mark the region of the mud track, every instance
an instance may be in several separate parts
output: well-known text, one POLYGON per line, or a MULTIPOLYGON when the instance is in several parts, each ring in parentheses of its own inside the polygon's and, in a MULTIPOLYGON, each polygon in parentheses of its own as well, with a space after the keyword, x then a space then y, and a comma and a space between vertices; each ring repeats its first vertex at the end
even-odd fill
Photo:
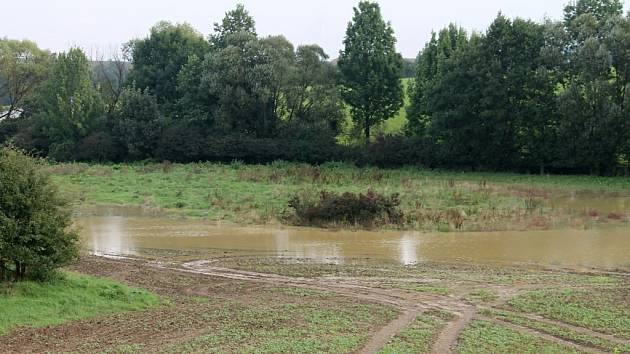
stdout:
MULTIPOLYGON (((451 353, 456 351, 460 335, 474 319, 478 319, 493 322, 521 332, 533 334, 539 337, 583 352, 598 353, 597 349, 591 348, 526 327, 517 325, 495 318, 488 318, 477 314, 482 310, 500 306, 524 291, 532 289, 526 284, 509 287, 480 284, 495 291, 499 297, 491 303, 477 304, 456 295, 443 295, 393 288, 387 285, 396 279, 377 277, 328 277, 302 278, 240 270, 216 266, 213 261, 203 260, 189 262, 149 261, 142 259, 88 257, 77 265, 75 270, 97 276, 104 276, 164 294, 172 294, 176 296, 188 296, 192 295, 226 299, 235 294, 246 301, 261 288, 272 287, 293 287, 332 293, 350 299, 354 299, 386 305, 398 309, 400 315, 386 326, 371 329, 372 336, 357 353, 376 353, 395 336, 403 331, 421 314, 435 310, 452 314, 453 318, 434 339, 431 353, 451 353), (188 283, 178 281, 178 274, 187 279, 196 279, 188 283), (246 284, 250 292, 238 290, 239 284, 246 284)), ((182 338, 193 338, 201 334, 203 324, 188 326, 185 333, 174 323, 165 335, 143 327, 123 327, 130 320, 127 316, 139 323, 155 315, 149 312, 115 316, 110 319, 93 319, 45 329, 25 329, 15 332, 12 338, 0 338, 0 347, 4 346, 5 352, 42 352, 46 343, 61 343, 52 351, 81 351, 82 338, 93 336, 95 332, 106 330, 100 334, 112 333, 107 338, 125 338, 131 342, 136 340, 148 343, 144 348, 144 352, 159 352, 168 344, 182 338)), ((620 344, 628 344, 627 340, 529 314, 514 313, 534 320, 569 329, 620 344)), ((162 315, 165 320, 172 318, 175 314, 167 313, 162 315)), ((102 343, 107 349, 107 339, 102 343)))

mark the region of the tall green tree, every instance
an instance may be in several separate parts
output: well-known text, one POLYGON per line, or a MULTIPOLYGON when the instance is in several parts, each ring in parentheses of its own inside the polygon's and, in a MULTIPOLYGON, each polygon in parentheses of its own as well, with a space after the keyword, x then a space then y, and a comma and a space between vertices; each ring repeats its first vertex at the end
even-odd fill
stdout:
POLYGON ((366 143, 370 140, 371 127, 391 117, 399 111, 403 104, 403 87, 401 81, 403 62, 402 56, 396 52, 395 46, 396 42, 391 24, 383 21, 379 4, 362 0, 354 10, 354 16, 347 29, 344 41, 344 48, 341 52, 338 64, 341 74, 342 95, 347 104, 351 107, 352 116, 355 123, 363 129, 366 143))
POLYGON ((455 52, 462 49, 467 45, 468 37, 466 33, 463 29, 452 24, 439 32, 439 36, 433 33, 431 39, 417 57, 416 64, 416 76, 414 81, 410 84, 408 89, 410 100, 410 104, 407 110, 408 123, 406 127, 407 133, 413 135, 423 135, 427 133, 430 122, 430 113, 428 105, 430 89, 438 78, 440 73, 444 68, 445 62, 451 58, 455 52))
POLYGON ((561 116, 560 139, 564 144, 560 146, 563 161, 571 168, 579 172, 586 171, 595 174, 608 174, 612 172, 619 158, 624 152, 624 146, 628 136, 628 124, 629 118, 625 93, 629 83, 628 68, 630 45, 630 35, 627 17, 622 17, 621 3, 617 1, 593 0, 581 0, 565 8, 565 27, 570 37, 566 52, 568 64, 568 80, 559 97, 559 107, 561 116))
POLYGON ((49 176, 41 170, 41 166, 33 159, 14 149, 7 147, 0 147, 0 282, 7 280, 12 275, 15 280, 22 280, 26 278, 44 279, 55 269, 65 265, 78 257, 78 234, 70 229, 72 222, 67 203, 60 196, 49 176))
POLYGON ((114 115, 114 120, 113 124, 115 133, 126 150, 128 157, 135 160, 150 158, 157 147, 158 140, 160 136, 162 124, 160 112, 158 106, 157 99, 147 89, 143 90, 132 88, 126 88, 122 93, 120 99, 119 106, 114 115))
POLYGON ((314 45, 304 45, 297 48, 293 65, 290 69, 290 77, 283 90, 282 97, 285 101, 281 116, 292 137, 300 139, 322 138, 322 136, 334 137, 339 134, 343 117, 343 104, 336 85, 336 71, 333 65, 327 60, 328 56, 321 47, 314 45))
POLYGON ((601 38, 610 28, 608 22, 611 18, 620 17, 623 13, 623 0, 575 0, 568 4, 564 10, 564 20, 568 31, 575 41, 583 41, 590 37, 597 37, 601 38))
POLYGON ((549 162, 541 160, 541 156, 552 156, 550 151, 541 150, 542 146, 535 144, 546 138, 554 118, 556 82, 552 81, 543 69, 544 61, 542 55, 545 44, 544 29, 542 25, 520 19, 510 20, 499 14, 483 36, 473 36, 469 43, 448 54, 452 45, 445 44, 440 52, 438 43, 434 43, 434 69, 438 74, 435 80, 424 86, 425 96, 414 96, 417 106, 426 108, 424 115, 430 117, 430 135, 435 139, 446 163, 458 166, 472 166, 480 168, 508 169, 524 165, 524 159, 539 165, 549 162))
POLYGON ((204 59, 194 55, 189 58, 186 65, 183 66, 178 75, 177 80, 177 92, 179 96, 178 105, 179 116, 177 120, 182 123, 193 124, 202 129, 211 127, 214 122, 212 111, 216 103, 216 98, 212 96, 210 92, 202 86, 202 82, 204 73, 204 59))
MULTIPOLYGON (((134 40, 127 44, 131 53, 133 68, 130 73, 127 81, 132 85, 143 90, 148 88, 151 93, 156 96, 160 104, 172 105, 180 98, 177 89, 177 77, 183 66, 188 63, 190 57, 195 56, 202 59, 209 50, 209 45, 202 35, 187 24, 172 24, 168 22, 160 22, 152 28, 149 38, 134 40)), ((177 114, 177 110, 168 113, 177 114)), ((168 109, 173 107, 165 107, 168 109)))
POLYGON ((39 49, 35 43, 30 41, 20 41, 0 38, 0 98, 5 100, 6 107, 2 108, 3 102, 0 101, 0 119, 8 117, 12 117, 18 114, 24 113, 26 101, 31 98, 39 85, 47 78, 49 65, 51 61, 52 57, 49 52, 39 49))
POLYGON ((73 48, 67 53, 59 54, 55 60, 48 78, 38 91, 34 116, 43 136, 48 139, 50 144, 49 152, 53 157, 64 160, 73 158, 76 143, 93 131, 101 124, 104 112, 102 99, 93 86, 91 81, 89 61, 81 49, 73 48))
POLYGON ((216 104, 213 113, 217 132, 244 134, 260 138, 273 136, 276 132, 276 128, 279 122, 279 113, 282 88, 288 80, 290 67, 294 56, 293 47, 284 37, 271 37, 263 39, 259 39, 248 33, 242 32, 229 37, 228 46, 224 49, 209 53, 204 62, 204 73, 202 86, 212 97, 216 97, 216 104))
POLYGON ((210 37, 210 42, 214 47, 220 49, 228 47, 228 37, 232 35, 244 32, 253 36, 257 36, 255 25, 255 21, 242 4, 238 4, 236 8, 226 13, 221 23, 214 23, 214 32, 210 37))

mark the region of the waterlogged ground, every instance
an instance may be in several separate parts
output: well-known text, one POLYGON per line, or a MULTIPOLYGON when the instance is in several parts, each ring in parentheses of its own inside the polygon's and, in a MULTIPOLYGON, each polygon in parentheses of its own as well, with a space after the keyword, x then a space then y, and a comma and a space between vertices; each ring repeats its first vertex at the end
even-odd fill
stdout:
POLYGON ((370 189, 386 195, 399 193, 401 201, 400 209, 405 215, 402 224, 386 226, 390 228, 424 231, 483 231, 576 228, 590 228, 600 225, 624 225, 630 221, 630 178, 612 178, 499 174, 433 172, 412 168, 393 170, 385 170, 374 168, 359 168, 342 164, 328 164, 317 166, 283 163, 260 166, 235 163, 229 165, 213 164, 195 164, 181 165, 164 163, 144 165, 101 165, 71 164, 53 165, 49 168, 60 188, 80 205, 121 205, 141 207, 148 212, 245 225, 294 224, 293 212, 288 206, 289 199, 297 195, 306 198, 317 198, 321 191, 365 193, 370 189))
POLYGON ((360 260, 344 265, 315 263, 305 260, 239 256, 221 257, 218 253, 192 254, 153 250, 153 255, 135 259, 113 259, 86 257, 71 269, 90 275, 104 277, 153 292, 160 296, 162 305, 147 310, 108 315, 42 328, 20 328, 0 337, 0 347, 6 352, 108 352, 213 353, 217 352, 296 353, 324 352, 329 353, 541 353, 630 353, 630 275, 621 273, 559 271, 539 268, 480 266, 439 263, 424 263, 407 266, 391 263, 376 264, 360 260))
POLYGON ((333 164, 318 167, 290 164, 259 166, 199 164, 183 166, 167 164, 124 166, 55 165, 50 167, 63 192, 78 198, 76 218, 84 239, 85 257, 70 270, 150 291, 159 297, 159 306, 64 320, 43 328, 22 327, 0 336, 0 352, 194 353, 630 353, 630 179, 617 178, 565 177, 438 173, 411 169, 390 171, 333 164), (326 230, 295 228, 286 205, 292 194, 317 194, 320 190, 363 192, 370 188, 382 193, 400 193, 406 223, 381 230, 326 230))
POLYGON ((609 225, 585 230, 564 229, 517 231, 443 233, 433 232, 341 230, 335 231, 311 228, 245 227, 221 226, 202 220, 190 220, 161 217, 141 216, 142 210, 137 209, 101 207, 98 211, 102 216, 87 216, 77 218, 77 224, 81 227, 86 249, 95 254, 121 256, 142 256, 153 250, 158 249, 186 253, 202 252, 211 250, 222 253, 225 257, 244 255, 301 259, 305 259, 324 264, 347 264, 356 259, 370 259, 373 263, 391 262, 403 265, 411 265, 421 262, 460 262, 476 264, 530 265, 579 269, 630 270, 630 227, 609 225))

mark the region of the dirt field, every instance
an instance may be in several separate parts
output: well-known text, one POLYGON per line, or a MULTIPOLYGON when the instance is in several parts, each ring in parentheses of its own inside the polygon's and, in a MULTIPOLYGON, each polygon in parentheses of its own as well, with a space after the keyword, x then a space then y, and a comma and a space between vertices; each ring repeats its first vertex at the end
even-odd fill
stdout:
POLYGON ((359 261, 351 265, 316 265, 303 261, 241 256, 228 258, 214 257, 201 261, 197 257, 164 255, 142 260, 113 260, 86 256, 72 270, 91 275, 105 277, 155 292, 163 298, 163 304, 151 310, 118 314, 39 329, 20 328, 0 338, 2 352, 164 352, 168 353, 193 352, 324 352, 393 353, 426 352, 442 353, 501 352, 630 352, 630 276, 622 273, 579 273, 561 270, 501 268, 444 264, 422 264, 408 267, 359 261))

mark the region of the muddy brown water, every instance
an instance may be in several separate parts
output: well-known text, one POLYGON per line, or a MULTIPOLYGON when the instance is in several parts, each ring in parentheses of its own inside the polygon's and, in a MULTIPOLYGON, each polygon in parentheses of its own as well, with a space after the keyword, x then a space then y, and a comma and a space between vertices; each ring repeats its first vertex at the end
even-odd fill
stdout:
POLYGON ((208 251, 212 253, 307 259, 315 262, 341 264, 350 263, 357 259, 392 262, 408 265, 426 261, 489 264, 534 265, 574 268, 589 268, 630 270, 630 226, 604 227, 586 230, 562 229, 564 230, 454 233, 443 233, 347 231, 337 231, 303 228, 283 228, 222 226, 200 220, 173 219, 137 209, 119 208, 100 208, 96 215, 77 217, 86 248, 93 253, 117 256, 141 256, 151 250, 181 251, 184 255, 187 251, 208 251))

